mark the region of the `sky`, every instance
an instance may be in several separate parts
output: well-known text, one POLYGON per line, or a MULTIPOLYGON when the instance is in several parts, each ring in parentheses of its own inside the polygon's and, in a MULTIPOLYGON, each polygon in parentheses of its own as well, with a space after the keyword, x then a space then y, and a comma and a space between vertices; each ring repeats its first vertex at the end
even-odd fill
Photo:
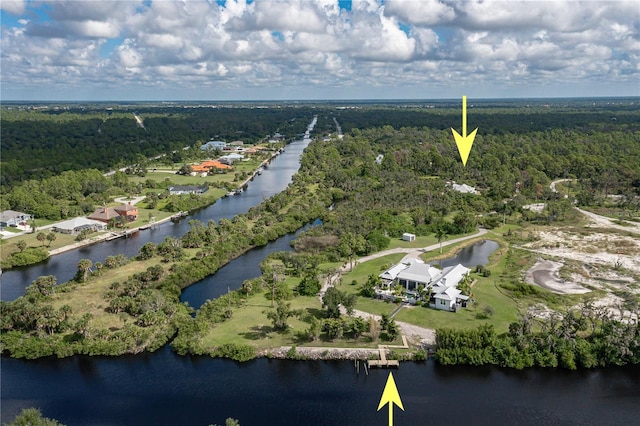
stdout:
POLYGON ((502 98, 622 96, 640 96, 640 1, 564 1, 334 0, 144 0, 140 1, 86 0, 1 0, 0 100, 84 101, 239 100, 407 99, 502 98))

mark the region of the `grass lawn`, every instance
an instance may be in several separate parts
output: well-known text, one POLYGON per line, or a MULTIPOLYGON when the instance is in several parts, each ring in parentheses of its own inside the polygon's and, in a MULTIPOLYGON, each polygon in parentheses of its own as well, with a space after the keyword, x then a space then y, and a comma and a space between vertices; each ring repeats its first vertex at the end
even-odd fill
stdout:
MULTIPOLYGON (((37 234, 42 232, 46 235, 53 231, 50 229, 45 229, 41 231, 36 230, 36 233, 27 233, 20 236, 12 237, 11 239, 3 240, 0 249, 0 259, 3 260, 10 256, 12 253, 19 252, 18 246, 17 245, 18 241, 24 240, 27 245, 27 248, 37 248, 42 247, 47 250, 51 250, 75 243, 75 236, 66 234, 56 233, 56 240, 49 245, 49 241, 44 240, 44 244, 37 240, 37 234)), ((89 237, 90 238, 103 233, 91 233, 89 237)))
MULTIPOLYGON (((290 328, 287 333, 280 333, 273 330, 271 322, 264 312, 272 309, 270 301, 266 298, 265 293, 250 296, 243 307, 234 309, 232 318, 222 323, 214 325, 202 340, 202 345, 207 348, 212 348, 227 343, 242 343, 251 345, 258 349, 263 349, 289 345, 300 344, 296 337, 296 333, 301 332, 308 328, 308 324, 297 317, 293 317, 288 320, 290 328)), ((305 297, 299 296, 288 301, 293 309, 302 309, 308 313, 320 315, 321 310, 321 303, 317 297, 305 297)))
POLYGON ((359 289, 359 285, 363 284, 371 274, 377 275, 381 273, 391 265, 399 262, 404 257, 404 253, 398 253, 394 254, 391 254, 362 263, 357 264, 353 269, 353 270, 342 275, 342 280, 343 284, 339 288, 340 290, 347 291, 351 293, 357 293, 359 289), (356 280, 358 284, 357 286, 351 286, 352 280, 356 280))
POLYGON ((490 278, 481 278, 472 289, 476 302, 466 308, 462 308, 455 312, 451 312, 422 307, 412 307, 404 308, 396 315, 394 319, 423 327, 436 329, 446 327, 460 329, 471 329, 483 324, 492 324, 498 333, 508 331, 508 325, 519 318, 518 304, 512 299, 501 292, 490 278), (483 310, 486 306, 490 306, 494 313, 488 317, 483 314, 483 310))
POLYGON ((155 171, 149 170, 144 177, 134 176, 129 176, 130 181, 136 183, 145 183, 148 179, 160 183, 168 180, 176 185, 214 185, 225 184, 229 189, 238 187, 242 180, 236 180, 236 175, 244 173, 249 174, 256 170, 261 163, 268 156, 262 156, 257 158, 253 157, 246 161, 235 162, 233 165, 233 170, 225 173, 216 174, 203 177, 199 176, 186 176, 175 174, 183 164, 175 164, 172 168, 160 167, 155 171))
MULTIPOLYGON (((92 314, 91 326, 98 328, 121 328, 126 321, 133 322, 134 318, 125 313, 115 314, 104 311, 109 302, 104 297, 112 282, 123 282, 133 274, 145 270, 150 266, 158 264, 157 258, 144 261, 132 261, 121 267, 103 271, 101 276, 94 275, 89 277, 86 283, 71 283, 66 285, 74 288, 66 292, 58 291, 53 295, 51 305, 56 309, 68 304, 72 308, 71 321, 77 321, 83 314, 88 313, 92 314)), ((171 264, 160 264, 167 270, 171 264)))

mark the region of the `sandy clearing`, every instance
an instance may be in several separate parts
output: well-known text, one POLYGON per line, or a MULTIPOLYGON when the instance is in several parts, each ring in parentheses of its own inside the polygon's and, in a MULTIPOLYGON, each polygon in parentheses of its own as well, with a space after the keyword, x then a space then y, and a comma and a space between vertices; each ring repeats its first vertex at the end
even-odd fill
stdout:
POLYGON ((627 221, 622 221, 628 225, 623 226, 616 223, 609 218, 591 212, 576 208, 579 212, 591 220, 594 224, 586 226, 611 228, 623 231, 631 232, 640 234, 640 224, 635 222, 627 221))
POLYGON ((559 262, 555 262, 541 259, 536 262, 526 273, 526 282, 530 284, 541 286, 556 293, 565 294, 583 294, 592 291, 574 282, 561 279, 558 273, 563 264, 559 262))

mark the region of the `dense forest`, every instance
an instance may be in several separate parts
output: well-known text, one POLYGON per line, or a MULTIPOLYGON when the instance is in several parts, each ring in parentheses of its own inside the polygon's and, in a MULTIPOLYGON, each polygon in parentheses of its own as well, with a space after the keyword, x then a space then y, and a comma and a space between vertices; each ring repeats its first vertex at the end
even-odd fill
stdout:
POLYGON ((228 142, 239 140, 249 143, 255 143, 276 132, 292 137, 304 132, 312 113, 308 107, 290 108, 253 108, 249 107, 217 108, 154 108, 141 106, 113 111, 105 107, 33 110, 14 107, 2 109, 1 122, 2 157, 0 183, 4 186, 11 186, 28 179, 40 179, 58 174, 64 171, 94 168, 103 171, 135 163, 140 156, 147 158, 182 150, 193 145, 199 146, 212 138, 224 140, 228 142), (143 119, 143 126, 137 125, 134 113, 143 119))

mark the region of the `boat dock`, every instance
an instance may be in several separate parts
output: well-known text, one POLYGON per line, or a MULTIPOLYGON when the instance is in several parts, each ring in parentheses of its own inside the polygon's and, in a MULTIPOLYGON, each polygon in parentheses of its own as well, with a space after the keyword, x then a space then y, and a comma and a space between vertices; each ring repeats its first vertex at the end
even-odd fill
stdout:
POLYGON ((368 360, 367 364, 369 368, 373 367, 384 368, 399 367, 399 361, 395 360, 387 359, 387 351, 391 348, 407 349, 409 347, 407 341, 406 336, 402 335, 402 339, 403 345, 378 345, 378 349, 380 358, 379 360, 368 360))

